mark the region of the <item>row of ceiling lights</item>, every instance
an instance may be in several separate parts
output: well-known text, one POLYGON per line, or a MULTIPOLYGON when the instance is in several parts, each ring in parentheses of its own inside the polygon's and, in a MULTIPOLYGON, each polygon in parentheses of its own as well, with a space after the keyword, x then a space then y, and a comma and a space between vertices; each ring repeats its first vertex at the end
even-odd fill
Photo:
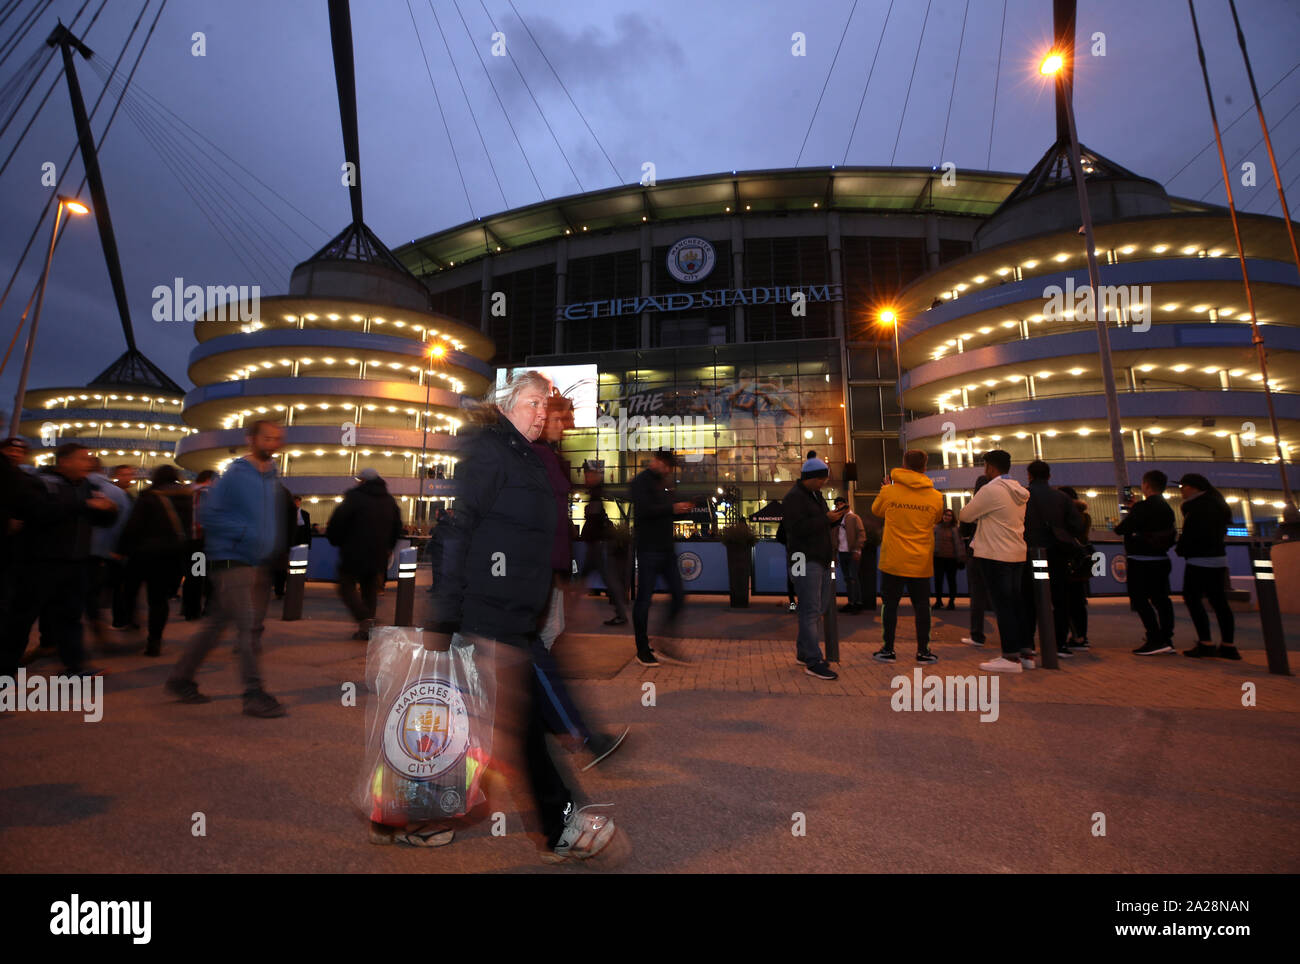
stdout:
MULTIPOLYGON (((256 365, 252 365, 236 370, 229 375, 227 380, 243 380, 260 369, 267 370, 276 366, 273 361, 262 361, 256 365)), ((448 383, 449 387, 458 393, 463 393, 465 386, 464 382, 445 372, 427 369, 427 374, 448 383)), ((419 374, 420 366, 410 365, 403 366, 402 362, 386 362, 381 359, 374 359, 370 363, 376 367, 386 366, 392 370, 400 370, 404 368, 412 373, 419 374)), ((361 360, 354 358, 343 359, 343 365, 356 366, 361 365, 361 360)), ((311 357, 302 357, 297 360, 300 365, 313 365, 316 360, 311 357)), ((334 357, 324 357, 319 361, 326 366, 334 365, 338 363, 334 357)), ((291 367, 294 359, 280 358, 277 363, 282 367, 291 367)))
MULTIPOLYGON (((1013 433, 1014 437, 1021 440, 1026 439, 1032 434, 1041 434, 1050 438, 1054 438, 1064 433, 1055 429, 1048 429, 1033 433, 1021 431, 1013 433)), ((1107 429, 1103 427, 1096 429, 1084 427, 1074 430, 1074 434, 1085 437, 1094 433, 1107 434, 1107 429)), ((1147 435, 1159 436, 1167 430, 1159 426, 1153 426, 1138 430, 1147 435)), ((961 451, 963 442, 945 442, 939 447, 943 450, 961 451)), ((1244 434, 1230 432, 1225 429, 1206 433, 1218 438, 1244 434)), ((1200 429, 1190 427, 1178 430, 1179 434, 1190 437, 1198 434, 1200 429)), ((1271 446, 1275 441, 1274 436, 1256 436, 1257 441, 1271 446)), ((974 444, 983 441, 981 435, 962 440, 974 444)), ((1000 442, 1004 435, 989 435, 989 441, 1000 442)), ((1121 433, 1127 434, 1134 430, 1127 428, 1120 428, 1121 433)), ((1288 444, 1283 442, 1283 447, 1288 444)))
MULTIPOLYGON (((435 336, 459 351, 465 347, 464 343, 451 335, 436 329, 412 323, 409 327, 425 336, 435 336)), ((321 317, 314 313, 305 313, 300 316, 292 314, 284 314, 283 321, 295 325, 300 319, 311 322, 318 321, 321 317)), ((374 325, 383 325, 391 322, 394 327, 401 329, 408 327, 408 323, 400 319, 387 319, 380 317, 371 317, 370 322, 374 325)), ((252 322, 240 330, 253 331, 266 327, 260 322, 252 322)), ((336 313, 326 313, 325 318, 330 321, 340 321, 343 317, 336 313)), ((366 320, 361 314, 351 314, 350 320, 360 324, 366 320)))
MULTIPOLYGON (((128 401, 135 401, 137 396, 131 395, 120 396, 115 394, 106 396, 99 394, 90 395, 86 394, 77 395, 73 394, 50 399, 44 403, 44 407, 49 408, 62 403, 80 400, 117 400, 124 399, 128 401)), ((153 401, 162 404, 181 405, 181 398, 167 398, 142 395, 138 401, 147 402, 153 401)))
MULTIPOLYGON (((1252 382, 1263 383, 1263 375, 1259 373, 1246 375, 1247 369, 1226 369, 1230 377, 1246 377, 1252 382)), ((1195 367, 1187 363, 1165 366, 1173 372, 1181 374, 1195 367)), ((962 389, 951 389, 936 397, 936 402, 946 404, 950 396, 958 394, 962 389)), ((1219 366, 1205 366, 1199 370, 1206 375, 1217 374, 1226 370, 1219 366)), ((1010 383, 1018 383, 1026 380, 1028 376, 1020 374, 1013 374, 1001 380, 1010 383)), ((1034 373, 1033 377, 1038 380, 1047 380, 1056 373, 1045 370, 1034 373)), ((1066 374, 1077 377, 1087 373, 1088 369, 1076 367, 1066 370, 1066 374)), ((1158 366, 1153 364, 1143 364, 1134 368, 1146 374, 1154 371, 1158 366)), ((990 378, 982 381, 983 386, 992 388, 1000 383, 1000 379, 990 378)), ((1277 379, 1269 379, 1269 387, 1275 390, 1281 390, 1282 385, 1277 379)), ((980 383, 968 383, 961 387, 968 391, 978 390, 980 383)))

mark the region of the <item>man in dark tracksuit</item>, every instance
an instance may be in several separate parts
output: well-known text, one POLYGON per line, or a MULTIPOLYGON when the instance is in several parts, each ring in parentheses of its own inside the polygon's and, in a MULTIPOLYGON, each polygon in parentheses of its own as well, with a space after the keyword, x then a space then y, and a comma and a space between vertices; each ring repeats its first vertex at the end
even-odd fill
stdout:
POLYGON ((113 524, 117 510, 111 501, 96 493, 87 479, 91 466, 90 452, 84 446, 69 441, 55 449, 55 466, 40 471, 17 512, 23 523, 21 531, 22 555, 30 564, 16 573, 17 587, 0 654, 0 675, 14 676, 27 645, 32 624, 40 617, 69 675, 82 675, 95 672, 85 665, 81 620, 89 574, 91 528, 113 524))
MULTIPOLYGON (((1036 596, 1032 563, 1037 549, 1046 549, 1055 646, 1057 655, 1072 658, 1073 653, 1066 644, 1069 636, 1067 594, 1069 581, 1068 562, 1068 545, 1062 538, 1083 535, 1083 519, 1073 502, 1066 494, 1052 487, 1050 483, 1050 466, 1042 460, 1035 460, 1027 466, 1029 499, 1026 505, 1024 536, 1031 563, 1025 570, 1025 598, 1031 610, 1035 607, 1036 596)), ((1028 622, 1031 645, 1037 630, 1037 613, 1028 622)))
POLYGON ((657 578, 662 573, 673 596, 669 616, 670 622, 679 615, 685 604, 685 594, 674 550, 672 520, 674 515, 693 509, 693 503, 684 501, 673 502, 670 475, 676 463, 674 455, 667 451, 660 451, 651 456, 648 468, 635 477, 629 488, 634 511, 634 542, 637 564, 636 598, 633 613, 638 662, 642 665, 658 666, 658 660, 649 644, 648 617, 657 578))
POLYGON ((1115 528, 1115 532, 1123 536, 1126 559, 1126 584, 1131 607, 1140 617, 1146 630, 1146 642, 1132 652, 1137 655, 1152 655, 1173 652, 1174 611, 1170 597, 1170 562, 1167 551, 1176 543, 1176 516, 1162 495, 1167 485, 1167 476, 1159 470, 1151 470, 1143 476, 1141 490, 1145 498, 1141 502, 1131 503, 1127 514, 1115 528))

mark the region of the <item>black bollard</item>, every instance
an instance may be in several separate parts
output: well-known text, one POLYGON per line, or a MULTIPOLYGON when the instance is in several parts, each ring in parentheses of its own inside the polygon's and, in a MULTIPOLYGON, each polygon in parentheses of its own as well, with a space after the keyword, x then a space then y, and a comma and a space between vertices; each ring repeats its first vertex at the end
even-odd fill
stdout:
POLYGON ((309 551, 308 545, 300 545, 289 548, 288 574, 282 611, 282 621, 295 621, 302 618, 309 551))
POLYGON ((840 662, 837 616, 837 597, 835 584, 836 560, 832 559, 831 568, 831 584, 826 607, 824 612, 825 655, 828 662, 840 662))
POLYGON ((1291 676, 1285 645, 1285 638, 1278 600, 1271 553, 1271 543, 1251 542, 1251 552, 1256 593, 1269 669, 1271 674, 1291 676))
POLYGON ((1032 549, 1033 558, 1030 560, 1033 574, 1038 633, 1042 657, 1041 661, 1043 668, 1058 669, 1059 665, 1055 637, 1055 625, 1050 586, 1049 567, 1046 550, 1041 548, 1032 549))
POLYGON ((414 626, 413 612, 414 608, 414 593, 418 551, 414 548, 399 549, 397 597, 395 607, 394 625, 404 627, 414 626))

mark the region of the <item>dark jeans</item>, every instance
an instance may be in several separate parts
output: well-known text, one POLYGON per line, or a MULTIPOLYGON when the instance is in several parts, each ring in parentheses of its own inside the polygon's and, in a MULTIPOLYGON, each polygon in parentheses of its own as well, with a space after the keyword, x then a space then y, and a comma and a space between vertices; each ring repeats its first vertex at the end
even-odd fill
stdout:
POLYGON ((592 736, 581 712, 575 704, 550 650, 537 637, 531 647, 532 660, 539 710, 551 734, 562 737, 566 736, 579 743, 584 743, 592 736))
POLYGON ((787 548, 786 551, 787 596, 790 604, 796 603, 796 590, 794 581, 791 575, 791 563, 789 551, 787 548))
POLYGON ((941 603, 943 595, 943 584, 946 580, 949 587, 948 594, 949 602, 954 604, 957 591, 957 559, 948 557, 934 556, 934 592, 936 603, 941 603))
POLYGON ((834 604, 830 567, 808 559, 805 564, 806 570, 805 575, 793 576, 798 596, 798 607, 797 612, 798 628, 796 644, 797 657, 810 665, 824 661, 821 646, 823 625, 822 621, 828 607, 834 604))
POLYGON ((648 620, 657 576, 663 574, 673 597, 668 618, 669 623, 679 615, 685 604, 685 595, 677 560, 673 551, 638 549, 636 553, 637 566, 636 598, 633 610, 633 620, 637 650, 640 655, 645 656, 651 653, 648 631, 648 620))
POLYGON ((1087 580, 1069 580, 1066 585, 1066 608, 1070 634, 1075 640, 1086 641, 1088 633, 1088 602, 1089 584, 1087 580))
POLYGON ((930 580, 926 577, 905 577, 881 571, 882 624, 884 647, 893 650, 894 644, 899 603, 905 591, 912 603, 918 652, 926 651, 929 645, 931 622, 931 613, 929 596, 930 580))
POLYGON ((355 620, 359 623, 375 617, 377 609, 378 591, 383 569, 345 568, 340 566, 337 573, 338 580, 337 587, 338 594, 355 620))
POLYGON ((134 562, 145 584, 148 609, 148 644, 159 644, 169 615, 170 600, 179 587, 184 570, 184 556, 178 553, 141 557, 134 562))
POLYGON ((260 673, 261 642, 270 592, 270 574, 267 568, 258 566, 225 567, 219 562, 209 562, 208 576, 215 583, 212 610, 207 623, 192 638, 172 674, 173 680, 193 682, 195 674, 209 652, 217 645, 227 626, 234 624, 237 633, 236 648, 239 655, 241 677, 247 694, 262 688, 260 673))
POLYGON ((1131 609, 1138 614, 1145 628, 1148 641, 1163 644, 1171 643, 1174 629, 1174 614, 1171 598, 1170 580, 1171 564, 1169 560, 1135 560, 1128 558, 1127 563, 1127 578, 1126 583, 1131 609))
POLYGON ((861 606, 861 587, 858 574, 859 560, 853 558, 853 552, 838 552, 838 559, 839 567, 846 591, 846 604, 852 606, 861 606))
POLYGON ((1223 645, 1233 645, 1235 637, 1235 620, 1227 599, 1227 570, 1219 567, 1205 567, 1194 565, 1186 565, 1184 571, 1183 597, 1194 625, 1198 642, 1209 643, 1211 639, 1209 619, 1201 598, 1208 599, 1215 613, 1223 645))
POLYGON ((11 571, 16 584, 8 622, 4 628, 3 645, 0 650, 0 675, 16 676, 18 666, 26 650, 32 626, 40 618, 43 640, 54 645, 68 673, 78 673, 84 668, 84 652, 82 620, 89 577, 89 560, 56 562, 38 561, 11 571))
POLYGON ((141 583, 140 574, 123 560, 104 559, 103 580, 111 594, 112 625, 116 628, 122 628, 134 623, 136 603, 141 583))
POLYGON ((627 620, 626 591, 611 559, 609 547, 605 542, 588 542, 584 563, 578 578, 584 580, 593 571, 598 572, 606 588, 606 594, 618 617, 627 620))
POLYGON ((1018 659, 1021 650, 1032 651, 1032 638, 1028 632, 1029 611, 1023 593, 1023 574, 1027 564, 1023 562, 1007 562, 983 558, 975 560, 981 568, 982 580, 988 592, 997 621, 1003 657, 1018 659))
MULTIPOLYGON (((1067 596, 1069 580, 1065 559, 1048 556, 1049 591, 1051 611, 1049 620, 1053 628, 1055 647, 1058 652, 1069 636, 1069 615, 1067 605, 1067 596)), ((1032 565, 1026 565, 1024 572, 1024 592, 1028 602, 1029 616, 1027 627, 1029 647, 1033 647, 1038 628, 1037 593, 1032 565)))
POLYGON ((967 577, 970 601, 970 638, 981 645, 987 640, 984 631, 984 619, 986 611, 992 607, 988 597, 988 591, 983 579, 983 568, 968 551, 967 577))

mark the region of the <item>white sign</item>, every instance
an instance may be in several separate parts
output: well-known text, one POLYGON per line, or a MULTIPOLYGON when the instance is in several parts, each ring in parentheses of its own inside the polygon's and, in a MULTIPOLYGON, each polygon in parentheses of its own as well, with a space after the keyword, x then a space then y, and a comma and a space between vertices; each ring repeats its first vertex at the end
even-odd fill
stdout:
POLYGON ((672 277, 683 283, 692 283, 707 277, 714 268, 716 261, 716 253, 710 242, 700 237, 689 237, 678 241, 669 250, 667 256, 667 268, 672 277))

